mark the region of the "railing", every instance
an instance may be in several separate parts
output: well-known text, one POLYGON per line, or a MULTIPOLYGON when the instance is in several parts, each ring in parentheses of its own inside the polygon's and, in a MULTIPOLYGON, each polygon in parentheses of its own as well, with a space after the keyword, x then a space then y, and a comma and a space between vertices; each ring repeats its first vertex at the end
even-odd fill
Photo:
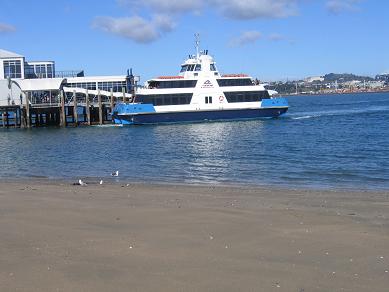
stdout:
POLYGON ((69 70, 67 71, 56 71, 55 73, 55 77, 58 78, 67 78, 80 77, 84 77, 84 70, 69 70))

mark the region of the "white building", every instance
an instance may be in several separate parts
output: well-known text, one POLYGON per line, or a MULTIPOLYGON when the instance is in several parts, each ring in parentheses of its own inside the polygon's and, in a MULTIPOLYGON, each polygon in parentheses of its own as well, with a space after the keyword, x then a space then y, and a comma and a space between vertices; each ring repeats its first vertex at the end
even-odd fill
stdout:
POLYGON ((304 81, 308 83, 317 82, 323 82, 325 80, 324 77, 320 76, 314 76, 312 77, 307 77, 304 81))
POLYGON ((96 76, 84 77, 83 71, 56 72, 55 61, 26 61, 24 56, 8 51, 0 49, 0 106, 13 105, 19 105, 27 92, 30 93, 32 103, 53 103, 58 102, 58 96, 61 89, 72 95, 74 91, 84 95, 87 89, 90 95, 97 94, 98 89, 104 95, 109 95, 112 89, 116 97, 123 95, 123 90, 128 97, 129 95, 130 87, 128 75, 112 76, 96 76))

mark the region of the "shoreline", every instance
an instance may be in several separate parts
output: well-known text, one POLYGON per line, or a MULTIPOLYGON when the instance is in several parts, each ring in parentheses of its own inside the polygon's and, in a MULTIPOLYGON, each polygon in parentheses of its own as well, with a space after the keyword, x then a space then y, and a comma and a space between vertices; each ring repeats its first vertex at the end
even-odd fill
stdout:
POLYGON ((281 191, 293 191, 334 192, 349 192, 372 193, 376 193, 389 192, 389 189, 383 188, 372 188, 346 187, 319 185, 311 185, 275 184, 254 184, 231 182, 213 183, 215 182, 192 182, 188 181, 182 182, 172 180, 170 181, 156 180, 150 181, 140 180, 136 180, 128 178, 118 177, 91 177, 81 176, 77 177, 64 177, 60 178, 40 177, 0 177, 0 183, 30 183, 34 184, 39 183, 54 185, 59 184, 63 184, 72 185, 77 184, 78 180, 81 179, 88 184, 97 186, 102 179, 105 185, 124 185, 128 184, 135 185, 167 186, 200 187, 246 189, 268 190, 281 191))
POLYGON ((359 291, 386 292, 389 284, 389 217, 387 213, 389 202, 389 192, 324 191, 218 186, 167 185, 126 183, 90 184, 84 187, 71 184, 67 181, 35 181, 0 181, 0 290, 5 291, 236 291, 359 291))

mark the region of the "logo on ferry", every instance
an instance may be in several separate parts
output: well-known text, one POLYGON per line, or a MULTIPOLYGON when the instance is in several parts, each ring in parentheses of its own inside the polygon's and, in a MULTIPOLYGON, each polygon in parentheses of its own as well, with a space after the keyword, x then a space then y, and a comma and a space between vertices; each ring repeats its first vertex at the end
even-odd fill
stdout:
POLYGON ((205 81, 201 87, 202 88, 213 88, 213 85, 211 81, 210 80, 206 80, 208 81, 205 81))

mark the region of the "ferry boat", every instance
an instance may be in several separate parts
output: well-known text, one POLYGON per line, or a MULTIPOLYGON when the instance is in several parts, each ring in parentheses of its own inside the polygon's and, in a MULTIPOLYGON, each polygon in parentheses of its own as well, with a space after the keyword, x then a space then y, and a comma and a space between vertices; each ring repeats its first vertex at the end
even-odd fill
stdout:
POLYGON ((253 80, 250 76, 243 74, 235 74, 221 75, 212 56, 208 55, 208 50, 200 52, 198 42, 196 40, 196 55, 189 55, 188 59, 182 64, 179 76, 163 76, 148 80, 143 88, 138 88, 129 102, 117 103, 112 116, 115 123, 125 125, 194 122, 229 120, 246 120, 277 117, 285 113, 288 109, 288 103, 286 99, 281 97, 273 98, 264 86, 253 80))

